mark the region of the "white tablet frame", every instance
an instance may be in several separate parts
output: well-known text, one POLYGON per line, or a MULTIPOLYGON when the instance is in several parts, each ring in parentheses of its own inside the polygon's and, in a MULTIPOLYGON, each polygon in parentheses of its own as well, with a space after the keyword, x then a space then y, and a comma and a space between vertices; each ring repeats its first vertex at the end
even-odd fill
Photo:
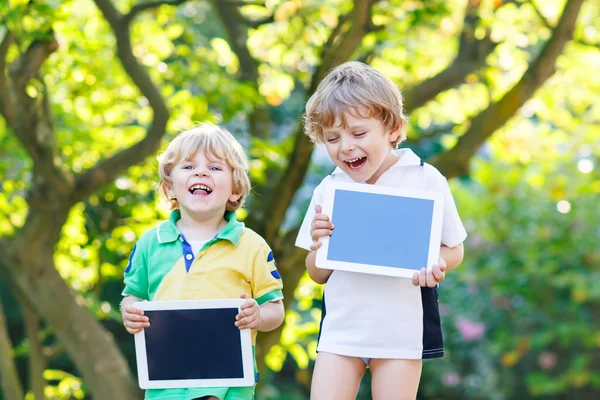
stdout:
MULTIPOLYGON (((324 188, 323 197, 322 212, 327 215, 333 220, 335 209, 334 205, 335 191, 340 190, 353 191, 430 200, 434 201, 427 264, 428 269, 439 262, 444 205, 444 196, 443 192, 406 189, 351 182, 329 181, 324 188)), ((329 242, 329 237, 320 238, 322 244, 316 255, 316 266, 323 269, 348 271, 373 274, 408 278, 412 278, 414 273, 419 271, 413 269, 392 267, 379 265, 328 260, 329 242)))
MULTIPOLYGON (((207 379, 156 380, 149 380, 145 336, 144 329, 134 335, 139 384, 140 388, 145 389, 185 388, 200 387, 226 387, 253 386, 255 382, 255 375, 251 336, 251 329, 240 330, 241 349, 242 349, 243 378, 207 379)), ((245 299, 225 299, 221 300, 198 300, 176 301, 152 301, 137 302, 132 305, 144 311, 152 311, 202 309, 227 308, 240 308, 245 299)))

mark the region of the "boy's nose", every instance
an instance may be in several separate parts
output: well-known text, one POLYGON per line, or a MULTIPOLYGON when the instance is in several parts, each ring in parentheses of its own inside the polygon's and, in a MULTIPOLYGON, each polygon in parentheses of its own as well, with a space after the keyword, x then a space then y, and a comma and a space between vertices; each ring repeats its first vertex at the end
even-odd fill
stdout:
POLYGON ((342 145, 342 151, 346 153, 349 153, 355 150, 355 148, 356 148, 354 144, 349 142, 343 142, 342 145))
POLYGON ((208 169, 197 169, 195 173, 196 176, 204 177, 208 177, 209 176, 209 172, 208 169))

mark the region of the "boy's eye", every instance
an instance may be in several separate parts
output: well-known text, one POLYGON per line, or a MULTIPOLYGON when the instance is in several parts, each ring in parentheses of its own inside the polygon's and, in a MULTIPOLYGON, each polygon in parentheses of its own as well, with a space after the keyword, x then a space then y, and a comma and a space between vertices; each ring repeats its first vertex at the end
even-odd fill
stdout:
POLYGON ((217 166, 214 166, 210 167, 210 170, 213 171, 221 171, 222 169, 222 168, 217 166))
POLYGON ((359 133, 355 133, 354 136, 357 137, 362 137, 367 134, 365 133, 367 132, 357 132, 359 133))
POLYGON ((330 137, 325 140, 330 143, 335 143, 338 139, 338 137, 330 137))
POLYGON ((182 169, 188 170, 193 168, 192 165, 186 164, 182 166, 182 169))

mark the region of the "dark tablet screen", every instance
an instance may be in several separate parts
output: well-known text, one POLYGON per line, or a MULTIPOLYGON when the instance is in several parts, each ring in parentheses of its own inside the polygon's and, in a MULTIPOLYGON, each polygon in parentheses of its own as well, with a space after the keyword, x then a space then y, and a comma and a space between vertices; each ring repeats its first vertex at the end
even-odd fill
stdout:
POLYGON ((243 378, 242 353, 240 331, 234 324, 238 308, 219 308, 217 309, 188 309, 184 310, 144 311, 151 321, 151 326, 145 329, 145 338, 149 380, 220 379, 243 378))

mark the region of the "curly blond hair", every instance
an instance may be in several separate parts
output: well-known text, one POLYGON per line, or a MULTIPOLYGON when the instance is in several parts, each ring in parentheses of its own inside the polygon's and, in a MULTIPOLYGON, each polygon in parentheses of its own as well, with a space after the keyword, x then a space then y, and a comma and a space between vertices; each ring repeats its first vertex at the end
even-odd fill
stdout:
POLYGON ((346 130, 348 126, 345 115, 349 114, 356 117, 378 119, 388 131, 401 130, 398 139, 391 144, 395 148, 406 139, 405 131, 408 119, 403 110, 403 100, 400 91, 389 78, 377 70, 361 62, 346 62, 331 70, 320 83, 315 92, 308 100, 304 117, 305 134, 309 136, 313 143, 324 143, 323 129, 330 128, 335 124, 336 118, 340 118, 341 126, 346 130))
POLYGON ((248 175, 249 165, 247 157, 241 145, 230 132, 223 128, 209 123, 202 123, 191 129, 180 133, 177 137, 170 142, 166 150, 158 156, 159 168, 158 167, 159 176, 158 191, 169 201, 171 209, 179 209, 179 204, 176 198, 169 198, 168 191, 172 186, 171 171, 181 160, 192 159, 200 150, 217 159, 226 162, 233 171, 233 193, 241 195, 236 202, 228 201, 226 211, 234 211, 241 207, 250 192, 251 186, 248 175))

